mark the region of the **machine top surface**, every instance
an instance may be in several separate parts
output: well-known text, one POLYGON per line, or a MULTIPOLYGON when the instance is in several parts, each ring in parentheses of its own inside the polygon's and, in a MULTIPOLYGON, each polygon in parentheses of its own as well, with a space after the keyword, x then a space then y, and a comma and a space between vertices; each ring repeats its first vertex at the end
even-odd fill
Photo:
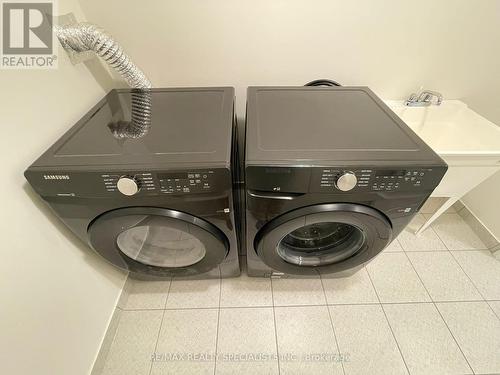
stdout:
POLYGON ((116 139, 109 128, 120 121, 129 121, 131 116, 131 90, 113 90, 108 94, 34 163, 32 167, 68 167, 138 165, 143 165, 154 168, 167 168, 178 165, 201 165, 220 166, 229 165, 231 152, 231 139, 233 119, 234 89, 229 87, 197 88, 153 89, 151 93, 152 106, 151 127, 147 135, 137 139, 116 139))
POLYGON ((378 164, 386 162, 395 165, 402 163, 440 165, 446 165, 439 156, 423 141, 367 87, 250 87, 248 91, 246 159, 247 164, 279 164, 316 165, 362 163, 369 165, 378 164))

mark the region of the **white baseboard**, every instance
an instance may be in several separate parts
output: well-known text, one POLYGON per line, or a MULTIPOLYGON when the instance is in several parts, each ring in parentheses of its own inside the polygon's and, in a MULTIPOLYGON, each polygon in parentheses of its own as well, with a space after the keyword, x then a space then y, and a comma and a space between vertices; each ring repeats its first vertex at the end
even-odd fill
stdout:
POLYGON ((122 309, 117 306, 114 311, 107 330, 102 343, 98 354, 93 366, 92 370, 91 375, 101 375, 103 372, 105 363, 116 333, 120 319, 122 311, 122 309))
POLYGON ((461 203, 463 207, 456 211, 472 229, 476 234, 483 242, 490 251, 500 260, 500 240, 496 238, 478 217, 465 205, 461 203))

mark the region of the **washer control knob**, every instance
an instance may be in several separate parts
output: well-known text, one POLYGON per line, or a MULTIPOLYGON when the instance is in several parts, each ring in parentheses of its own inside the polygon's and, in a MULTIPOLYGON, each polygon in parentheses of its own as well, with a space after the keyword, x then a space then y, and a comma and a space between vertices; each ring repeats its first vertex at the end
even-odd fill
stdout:
POLYGON ((357 178, 354 173, 350 172, 345 172, 337 179, 336 186, 339 190, 344 191, 348 191, 352 189, 356 186, 357 182, 357 178))
POLYGON ((120 177, 117 183, 117 189, 123 194, 127 196, 131 196, 134 195, 140 190, 138 182, 134 177, 127 176, 124 176, 120 177))

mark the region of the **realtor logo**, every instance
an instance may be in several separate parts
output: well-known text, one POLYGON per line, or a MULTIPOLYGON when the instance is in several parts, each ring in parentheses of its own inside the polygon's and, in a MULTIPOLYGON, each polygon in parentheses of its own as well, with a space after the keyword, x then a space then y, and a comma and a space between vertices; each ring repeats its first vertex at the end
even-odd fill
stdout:
POLYGON ((33 2, 29 3, 17 2, 2 2, 2 31, 1 67, 8 69, 15 68, 20 69, 39 68, 56 68, 57 57, 54 53, 53 16, 53 10, 54 6, 53 2, 33 2))

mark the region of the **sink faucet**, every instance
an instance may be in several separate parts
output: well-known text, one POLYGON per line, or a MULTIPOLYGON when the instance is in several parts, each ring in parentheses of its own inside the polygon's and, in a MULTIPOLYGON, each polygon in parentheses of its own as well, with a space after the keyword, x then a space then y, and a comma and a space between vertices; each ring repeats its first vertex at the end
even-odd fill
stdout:
POLYGON ((412 93, 409 98, 405 102, 405 106, 418 107, 422 107, 429 106, 432 104, 439 105, 442 103, 443 97, 441 93, 429 90, 424 90, 419 93, 412 93))

